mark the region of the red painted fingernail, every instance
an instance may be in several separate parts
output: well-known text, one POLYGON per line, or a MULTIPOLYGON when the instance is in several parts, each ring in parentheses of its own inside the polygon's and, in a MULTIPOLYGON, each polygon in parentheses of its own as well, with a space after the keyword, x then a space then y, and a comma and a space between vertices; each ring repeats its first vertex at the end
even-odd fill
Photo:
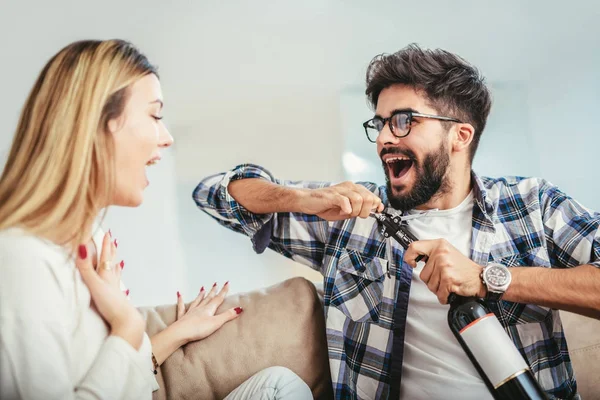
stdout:
POLYGON ((233 310, 235 310, 236 314, 239 314, 243 312, 243 309, 241 307, 237 307, 233 310))
POLYGON ((227 281, 224 286, 228 285, 229 281, 227 281))
POLYGON ((85 245, 80 245, 78 249, 79 255, 79 257, 83 260, 85 260, 87 257, 87 249, 85 245))
POLYGON ((129 295, 130 291, 128 288, 125 293, 127 297, 129 295))
POLYGON ((112 234, 110 228, 108 232, 110 237, 112 237, 112 234))
POLYGON ((213 284, 213 288, 216 287, 217 283, 216 282, 213 284))
POLYGON ((200 290, 200 292, 203 292, 204 290, 204 286, 202 286, 200 290))
POLYGON ((116 247, 118 247, 118 242, 116 238, 114 241, 115 248, 116 247))
POLYGON ((181 297, 180 293, 181 292, 177 291, 177 296, 178 298, 181 297))
POLYGON ((124 261, 122 260, 119 265, 120 265, 121 269, 125 268, 124 267, 124 261))

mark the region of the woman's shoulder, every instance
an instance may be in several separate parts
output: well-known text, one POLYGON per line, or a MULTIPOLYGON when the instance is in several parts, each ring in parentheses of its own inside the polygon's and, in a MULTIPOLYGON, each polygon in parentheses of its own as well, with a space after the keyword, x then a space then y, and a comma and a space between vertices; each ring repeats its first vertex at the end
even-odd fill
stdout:
POLYGON ((0 266, 11 266, 18 262, 20 269, 28 267, 31 264, 35 264, 41 261, 52 262, 60 260, 64 262, 67 255, 66 251, 61 247, 48 240, 32 234, 20 228, 8 228, 10 229, 0 230, 0 260, 2 260, 0 266))
POLYGON ((73 277, 73 263, 68 254, 63 248, 44 239, 17 228, 12 228, 0 231, 0 309, 6 311, 6 307, 13 309, 31 308, 26 305, 30 303, 31 307, 40 307, 40 303, 52 303, 54 298, 62 298, 66 287, 65 283, 73 277))

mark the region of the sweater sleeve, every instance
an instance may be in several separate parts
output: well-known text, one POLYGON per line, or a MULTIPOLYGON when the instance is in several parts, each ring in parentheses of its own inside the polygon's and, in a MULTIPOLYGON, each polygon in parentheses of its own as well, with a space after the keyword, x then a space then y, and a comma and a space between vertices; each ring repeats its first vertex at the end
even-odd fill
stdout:
POLYGON ((72 367, 72 360, 79 355, 73 353, 70 334, 73 323, 73 306, 62 274, 72 274, 64 262, 57 266, 55 258, 47 257, 46 244, 35 239, 9 240, 0 238, 0 398, 15 399, 120 399, 135 393, 136 398, 151 398, 152 385, 148 381, 148 366, 146 358, 121 338, 112 336, 106 338, 87 373, 77 382, 72 367))

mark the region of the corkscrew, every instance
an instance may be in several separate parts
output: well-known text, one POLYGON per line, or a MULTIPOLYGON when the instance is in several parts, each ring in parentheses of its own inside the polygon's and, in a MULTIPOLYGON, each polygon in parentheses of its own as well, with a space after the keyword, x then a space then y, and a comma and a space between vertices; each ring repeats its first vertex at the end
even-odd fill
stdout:
MULTIPOLYGON (((407 215, 397 214, 391 214, 384 211, 381 213, 370 212, 370 216, 378 220, 378 221, 381 226, 381 232, 383 236, 387 238, 392 237, 406 250, 410 244, 418 240, 411 232, 406 229, 409 220, 421 217, 427 214, 430 211, 426 211, 416 214, 407 215)), ((419 255, 415 259, 416 264, 421 261, 427 262, 427 256, 423 255, 419 255)), ((448 299, 448 303, 453 302, 456 296, 454 293, 450 293, 448 299)))
MULTIPOLYGON (((392 237, 401 244, 404 249, 408 249, 409 245, 413 242, 418 240, 412 233, 405 229, 406 225, 409 220, 421 217, 427 214, 429 211, 422 212, 417 214, 404 215, 400 214, 393 214, 387 213, 385 210, 381 213, 370 212, 370 216, 378 220, 378 221, 381 226, 381 233, 385 238, 392 237)), ((426 256, 420 255, 414 260, 417 262, 422 261, 426 261, 426 256)))

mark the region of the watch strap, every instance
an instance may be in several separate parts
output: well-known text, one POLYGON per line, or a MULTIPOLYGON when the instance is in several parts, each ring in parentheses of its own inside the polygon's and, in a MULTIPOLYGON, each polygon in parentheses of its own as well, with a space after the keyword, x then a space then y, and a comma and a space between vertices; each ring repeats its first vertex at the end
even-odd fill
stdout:
POLYGON ((500 301, 503 296, 504 292, 494 292, 489 290, 489 288, 488 287, 485 298, 486 301, 496 302, 500 301))

